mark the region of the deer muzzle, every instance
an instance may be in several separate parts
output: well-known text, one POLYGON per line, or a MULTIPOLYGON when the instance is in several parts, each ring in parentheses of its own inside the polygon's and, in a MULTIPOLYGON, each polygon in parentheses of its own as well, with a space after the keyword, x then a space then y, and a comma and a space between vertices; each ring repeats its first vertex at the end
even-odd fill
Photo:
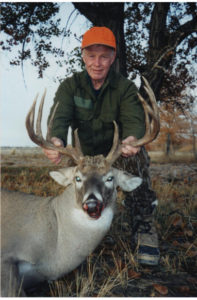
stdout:
POLYGON ((91 218, 98 219, 101 215, 102 212, 104 208, 104 204, 93 195, 90 195, 87 200, 83 203, 83 208, 91 218))

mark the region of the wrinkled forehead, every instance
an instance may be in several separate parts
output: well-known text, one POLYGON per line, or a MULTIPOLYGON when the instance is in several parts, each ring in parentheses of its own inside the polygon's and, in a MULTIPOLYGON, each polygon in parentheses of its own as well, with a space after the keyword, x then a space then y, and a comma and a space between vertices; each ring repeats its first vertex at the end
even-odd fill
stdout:
POLYGON ((89 52, 114 52, 114 49, 108 46, 100 44, 96 44, 89 46, 83 49, 86 51, 89 52))
POLYGON ((109 163, 108 163, 103 155, 99 155, 95 156, 85 156, 82 160, 78 166, 78 170, 84 174, 94 173, 98 173, 99 175, 103 175, 107 173, 109 171, 110 167, 109 163))

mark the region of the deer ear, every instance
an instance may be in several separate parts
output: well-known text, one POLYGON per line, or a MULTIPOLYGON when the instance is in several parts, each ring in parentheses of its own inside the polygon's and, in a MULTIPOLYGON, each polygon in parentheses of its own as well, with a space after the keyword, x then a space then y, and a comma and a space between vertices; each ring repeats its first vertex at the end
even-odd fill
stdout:
POLYGON ((113 171, 115 174, 116 181, 116 185, 120 187, 123 191, 129 192, 135 189, 142 183, 142 179, 139 177, 133 176, 133 175, 121 170, 115 169, 113 169, 113 171))
POLYGON ((75 174, 76 167, 69 167, 67 168, 63 168, 57 171, 52 171, 49 173, 52 178, 59 184, 66 187, 67 186, 73 182, 74 172, 75 174))

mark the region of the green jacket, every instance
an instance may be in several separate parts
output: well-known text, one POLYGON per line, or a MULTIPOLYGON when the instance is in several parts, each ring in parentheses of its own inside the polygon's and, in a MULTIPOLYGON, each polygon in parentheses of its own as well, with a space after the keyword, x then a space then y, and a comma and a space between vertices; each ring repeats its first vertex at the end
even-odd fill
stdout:
POLYGON ((51 135, 62 139, 65 145, 67 144, 68 127, 71 126, 73 130, 77 128, 83 153, 87 155, 107 154, 111 147, 113 139, 114 130, 113 119, 119 124, 120 138, 123 139, 131 135, 139 138, 143 136, 145 129, 144 114, 142 106, 137 95, 137 88, 132 82, 121 75, 111 71, 110 72, 97 96, 87 72, 85 71, 75 74, 71 77, 64 80, 60 85, 56 93, 54 100, 54 104, 51 109, 51 113, 57 101, 59 104, 55 114, 52 128, 51 135))

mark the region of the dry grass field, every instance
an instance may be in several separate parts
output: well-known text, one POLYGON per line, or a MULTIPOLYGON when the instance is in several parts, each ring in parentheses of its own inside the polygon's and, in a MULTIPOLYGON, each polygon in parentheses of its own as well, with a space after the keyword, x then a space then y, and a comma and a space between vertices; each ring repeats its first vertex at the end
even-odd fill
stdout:
MULTIPOLYGON (((135 252, 131 248, 130 242, 131 238, 128 221, 129 215, 125 208, 121 205, 123 195, 120 191, 117 203, 117 209, 111 230, 94 252, 89 256, 85 262, 71 273, 52 283, 45 283, 28 291, 28 296, 34 297, 193 297, 197 296, 197 165, 190 154, 183 152, 167 159, 162 153, 150 153, 152 163, 150 168, 151 172, 153 189, 156 191, 159 202, 156 214, 156 224, 159 235, 161 256, 160 265, 154 268, 139 266, 135 260, 135 252)), ((62 192, 62 187, 58 186, 48 175, 49 171, 58 168, 51 165, 38 148, 20 149, 9 149, 2 149, 1 160, 1 179, 2 187, 12 190, 18 190, 43 196, 55 195, 62 192)))

